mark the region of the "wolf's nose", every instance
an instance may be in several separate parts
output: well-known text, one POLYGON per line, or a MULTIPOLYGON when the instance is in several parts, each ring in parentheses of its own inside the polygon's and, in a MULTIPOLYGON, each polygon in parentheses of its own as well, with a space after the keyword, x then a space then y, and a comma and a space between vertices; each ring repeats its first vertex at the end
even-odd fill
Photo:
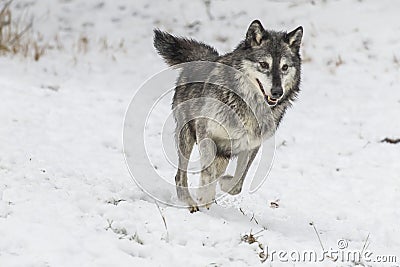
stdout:
POLYGON ((283 89, 280 87, 273 87, 271 90, 271 96, 276 99, 279 99, 283 94, 283 89))

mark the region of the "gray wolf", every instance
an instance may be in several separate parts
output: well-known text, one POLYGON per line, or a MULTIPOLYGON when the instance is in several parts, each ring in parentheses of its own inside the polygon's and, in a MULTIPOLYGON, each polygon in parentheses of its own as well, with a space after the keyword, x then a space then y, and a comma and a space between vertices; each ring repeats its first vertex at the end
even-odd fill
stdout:
POLYGON ((256 20, 250 24, 245 37, 232 52, 221 55, 212 47, 196 40, 175 36, 157 29, 154 30, 154 47, 170 66, 190 62, 211 62, 217 64, 211 68, 200 67, 188 67, 182 71, 176 85, 172 106, 176 123, 176 141, 179 157, 179 166, 175 179, 178 198, 186 204, 191 212, 199 211, 199 206, 208 208, 215 200, 217 181, 222 191, 235 195, 241 192, 244 179, 263 141, 274 133, 281 121, 287 109, 297 97, 300 89, 301 65, 300 49, 303 31, 301 26, 290 32, 281 32, 264 29, 260 21, 256 20), (188 190, 187 173, 188 161, 195 143, 197 143, 200 153, 201 170, 200 187, 197 193, 198 203, 192 198, 188 190), (235 175, 224 175, 229 161, 232 157, 238 157, 235 175), (213 76, 214 83, 203 82, 185 83, 191 75, 199 75, 200 72, 206 80, 213 76), (238 71, 241 75, 229 73, 230 67, 238 71), (215 99, 219 102, 209 101, 204 99, 215 99), (217 103, 223 103, 220 107, 217 103))

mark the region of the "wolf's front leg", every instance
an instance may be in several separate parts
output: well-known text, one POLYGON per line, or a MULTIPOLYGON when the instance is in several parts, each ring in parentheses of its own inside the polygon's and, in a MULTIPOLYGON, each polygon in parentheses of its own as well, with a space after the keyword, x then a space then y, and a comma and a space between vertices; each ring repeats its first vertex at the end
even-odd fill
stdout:
POLYGON ((238 158, 237 164, 234 176, 228 175, 221 176, 219 180, 221 190, 232 195, 239 194, 242 190, 243 183, 249 169, 259 149, 259 147, 249 151, 244 151, 239 153, 238 158))
POLYGON ((217 179, 225 172, 227 166, 229 161, 227 158, 221 157, 216 155, 216 148, 214 142, 210 139, 206 138, 201 140, 199 144, 201 160, 201 167, 202 165, 201 176, 199 186, 200 186, 197 192, 197 198, 200 205, 209 208, 215 200, 217 179))
POLYGON ((198 191, 198 200, 201 206, 206 206, 204 207, 209 208, 214 201, 215 203, 216 188, 217 180, 225 171, 227 167, 229 160, 226 158, 217 156, 207 169, 202 170, 201 174, 200 187, 198 191))

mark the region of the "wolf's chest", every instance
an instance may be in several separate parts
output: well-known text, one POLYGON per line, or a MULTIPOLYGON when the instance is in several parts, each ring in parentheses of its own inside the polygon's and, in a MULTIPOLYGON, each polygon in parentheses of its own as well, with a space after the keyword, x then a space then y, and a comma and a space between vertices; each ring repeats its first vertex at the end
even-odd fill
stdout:
POLYGON ((249 150, 259 147, 262 143, 275 129, 270 127, 264 120, 259 122, 253 118, 242 118, 242 121, 226 121, 222 124, 216 123, 213 121, 209 121, 207 128, 207 132, 211 134, 212 138, 219 150, 228 151, 233 155, 237 154, 242 151, 249 150))

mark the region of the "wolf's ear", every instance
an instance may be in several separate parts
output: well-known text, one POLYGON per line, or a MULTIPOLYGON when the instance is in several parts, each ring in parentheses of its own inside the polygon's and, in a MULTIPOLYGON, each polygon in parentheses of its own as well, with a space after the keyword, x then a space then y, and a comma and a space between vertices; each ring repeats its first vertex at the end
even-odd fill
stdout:
POLYGON ((290 47, 295 49, 298 50, 300 49, 301 41, 303 34, 303 28, 304 27, 300 26, 299 27, 292 31, 288 33, 287 34, 287 40, 290 47))
POLYGON ((248 46, 257 46, 261 44, 264 31, 265 31, 260 21, 258 20, 254 20, 250 25, 246 34, 246 41, 245 41, 248 46))

